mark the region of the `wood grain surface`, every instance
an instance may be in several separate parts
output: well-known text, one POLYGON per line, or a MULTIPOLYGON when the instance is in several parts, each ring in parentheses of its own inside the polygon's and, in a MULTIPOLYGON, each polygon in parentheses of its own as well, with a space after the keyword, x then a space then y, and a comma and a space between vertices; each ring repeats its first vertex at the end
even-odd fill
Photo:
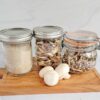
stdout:
POLYGON ((58 93, 73 93, 90 92, 100 92, 100 77, 96 70, 95 69, 87 73, 74 75, 73 73, 72 77, 68 80, 61 80, 58 85, 57 85, 53 87, 49 87, 44 84, 43 79, 41 79, 38 75, 38 71, 33 69, 32 71, 25 75, 19 76, 13 76, 9 74, 8 75, 4 69, 0 69, 0 95, 17 95, 34 94, 41 94, 58 93))

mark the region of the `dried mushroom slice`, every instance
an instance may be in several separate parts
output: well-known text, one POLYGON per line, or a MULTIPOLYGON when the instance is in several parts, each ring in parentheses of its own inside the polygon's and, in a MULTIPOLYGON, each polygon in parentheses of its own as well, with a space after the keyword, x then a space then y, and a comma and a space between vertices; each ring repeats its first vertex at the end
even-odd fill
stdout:
POLYGON ((66 51, 63 57, 63 62, 68 64, 71 68, 71 72, 74 73, 79 73, 77 72, 81 73, 79 72, 84 72, 89 70, 93 68, 96 62, 96 57, 97 55, 95 51, 93 51, 86 53, 74 52, 73 54, 71 51, 67 50, 66 51))
POLYGON ((57 39, 49 39, 51 40, 45 39, 36 39, 36 44, 37 50, 36 54, 37 52, 37 57, 38 65, 44 67, 44 66, 48 66, 49 65, 54 67, 55 68, 61 61, 61 47, 62 49, 61 44, 62 40, 59 38, 57 39))

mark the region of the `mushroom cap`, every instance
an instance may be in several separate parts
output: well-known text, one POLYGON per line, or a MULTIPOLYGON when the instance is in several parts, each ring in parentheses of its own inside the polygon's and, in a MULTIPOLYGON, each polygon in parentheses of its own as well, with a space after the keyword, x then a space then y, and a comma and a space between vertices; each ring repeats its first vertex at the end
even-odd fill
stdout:
POLYGON ((44 74, 44 81, 46 85, 50 86, 54 86, 58 83, 59 79, 59 76, 57 72, 53 70, 49 71, 48 72, 44 74))
POLYGON ((64 75, 59 78, 59 80, 66 79, 70 79, 71 75, 68 73, 64 75))
POLYGON ((68 74, 70 70, 70 68, 68 64, 64 63, 61 64, 57 66, 59 67, 56 67, 55 71, 59 74, 59 77, 61 80, 63 76, 68 74))
POLYGON ((42 79, 43 78, 45 73, 49 71, 54 70, 52 66, 47 66, 43 68, 39 71, 39 75, 42 79))

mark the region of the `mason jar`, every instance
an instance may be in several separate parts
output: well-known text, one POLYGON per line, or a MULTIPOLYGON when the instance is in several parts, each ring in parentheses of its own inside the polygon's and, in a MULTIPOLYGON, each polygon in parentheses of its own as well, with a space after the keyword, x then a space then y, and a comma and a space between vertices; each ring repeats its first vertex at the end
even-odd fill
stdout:
POLYGON ((42 27, 37 27, 33 29, 33 33, 35 38, 36 38, 36 52, 37 64, 40 69, 46 66, 51 66, 55 68, 55 66, 56 68, 58 64, 62 62, 61 57, 62 44, 63 30, 61 27, 55 26, 40 26, 42 27))
POLYGON ((72 73, 81 73, 86 72, 93 69, 96 63, 97 54, 97 50, 99 47, 99 39, 96 33, 88 31, 84 31, 80 30, 81 31, 71 32, 65 33, 64 37, 63 48, 63 60, 62 58, 63 63, 67 63, 70 67, 71 70, 69 71, 72 73))
POLYGON ((9 29, 5 29, 0 31, 0 40, 3 44, 4 55, 5 61, 5 66, 8 73, 9 71, 9 73, 18 75, 20 74, 24 74, 30 71, 31 71, 32 67, 32 48, 31 43, 32 35, 32 31, 30 29, 22 28, 11 28, 9 29))

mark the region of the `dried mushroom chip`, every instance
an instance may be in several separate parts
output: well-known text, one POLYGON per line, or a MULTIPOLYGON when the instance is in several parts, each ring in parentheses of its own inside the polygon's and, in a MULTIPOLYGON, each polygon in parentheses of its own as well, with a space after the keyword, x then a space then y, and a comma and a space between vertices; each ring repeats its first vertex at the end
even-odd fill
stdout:
POLYGON ((61 64, 61 47, 62 49, 61 44, 62 42, 61 37, 57 39, 39 39, 41 38, 37 39, 36 40, 36 44, 37 50, 36 55, 37 53, 37 62, 39 67, 49 66, 49 65, 54 67, 55 68, 60 62, 61 64))
POLYGON ((71 72, 74 73, 78 73, 87 71, 91 69, 95 66, 96 60, 96 55, 97 57, 96 51, 92 51, 87 53, 85 52, 81 53, 83 52, 75 52, 67 50, 66 51, 63 57, 63 62, 68 64, 71 68, 71 72))

